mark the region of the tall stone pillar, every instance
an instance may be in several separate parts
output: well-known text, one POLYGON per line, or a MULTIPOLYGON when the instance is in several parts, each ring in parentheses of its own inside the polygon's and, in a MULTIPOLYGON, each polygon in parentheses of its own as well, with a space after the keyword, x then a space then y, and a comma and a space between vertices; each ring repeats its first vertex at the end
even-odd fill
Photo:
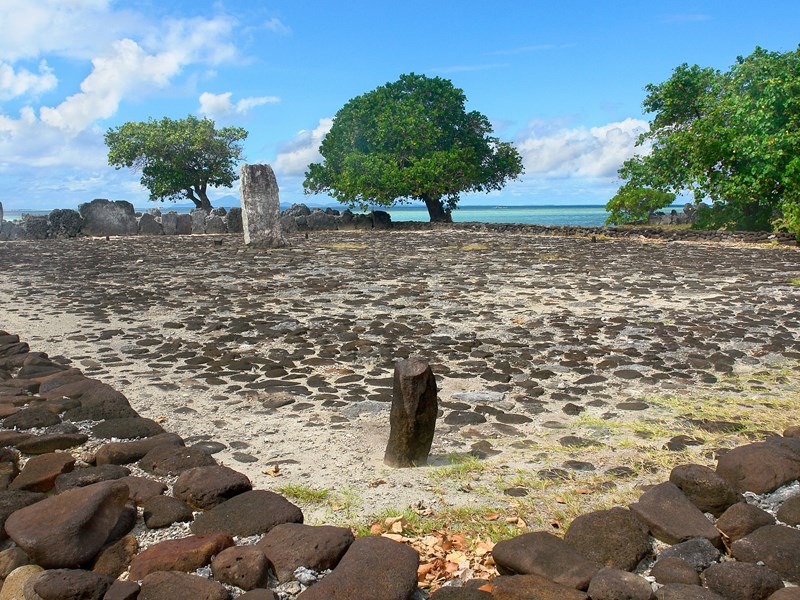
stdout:
POLYGON ((401 360, 395 365, 393 389, 393 399, 390 417, 390 435, 385 452, 384 463, 393 467, 409 467, 423 465, 427 462, 433 440, 438 409, 437 392, 435 378, 430 367, 426 361, 418 357, 412 357, 407 360, 401 360))
POLYGON ((243 164, 240 170, 240 188, 242 212, 242 220, 245 244, 253 246, 275 248, 287 246, 280 222, 280 215, 278 185, 272 168, 266 164, 259 164, 253 165, 243 164))

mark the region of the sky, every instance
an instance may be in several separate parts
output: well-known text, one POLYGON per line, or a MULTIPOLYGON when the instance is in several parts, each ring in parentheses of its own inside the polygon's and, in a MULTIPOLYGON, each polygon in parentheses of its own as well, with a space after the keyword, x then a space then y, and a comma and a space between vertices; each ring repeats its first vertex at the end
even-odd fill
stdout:
MULTIPOLYGON (((513 143, 522 155, 526 173, 497 193, 462 195, 462 204, 515 205, 605 204, 619 186, 616 169, 637 150, 634 142, 649 124, 641 106, 646 84, 663 82, 682 62, 725 69, 758 46, 777 51, 791 51, 800 44, 800 2, 785 0, 710 0, 646 2, 627 0, 494 0, 408 0, 392 3, 379 0, 168 0, 0 0, 0 200, 6 209, 74 208, 95 198, 124 199, 139 207, 148 207, 148 193, 134 171, 109 167, 103 133, 126 122, 192 115, 212 118, 218 126, 237 125, 250 132, 243 146, 247 163, 270 163, 276 172, 282 203, 336 204, 325 195, 303 196, 302 183, 307 164, 323 160, 317 150, 337 111, 349 100, 410 72, 447 78, 466 93, 468 110, 478 110, 489 118, 499 139, 513 143)), ((237 185, 210 192, 213 204, 232 205, 240 192, 237 185)))

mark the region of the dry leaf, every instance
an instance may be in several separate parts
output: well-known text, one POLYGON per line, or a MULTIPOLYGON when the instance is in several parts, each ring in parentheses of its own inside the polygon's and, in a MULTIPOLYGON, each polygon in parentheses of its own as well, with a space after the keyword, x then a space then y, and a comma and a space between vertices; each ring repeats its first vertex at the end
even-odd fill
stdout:
POLYGON ((281 475, 279 464, 275 464, 275 466, 271 469, 270 469, 263 471, 263 474, 265 474, 269 475, 273 477, 277 477, 281 475))
POLYGON ((574 491, 578 494, 584 495, 593 493, 593 490, 592 490, 588 488, 579 488, 574 491))
POLYGON ((519 518, 518 517, 516 524, 518 528, 522 529, 527 528, 527 524, 523 519, 519 518))
POLYGON ((383 533, 383 529, 379 523, 374 523, 370 528, 370 535, 380 535, 383 533))
POLYGON ((490 521, 496 521, 500 517, 499 513, 490 513, 486 515, 485 516, 485 520, 490 521))
POLYGON ((380 485, 386 484, 386 481, 383 479, 378 479, 369 483, 368 486, 370 488, 374 488, 379 486, 380 485))

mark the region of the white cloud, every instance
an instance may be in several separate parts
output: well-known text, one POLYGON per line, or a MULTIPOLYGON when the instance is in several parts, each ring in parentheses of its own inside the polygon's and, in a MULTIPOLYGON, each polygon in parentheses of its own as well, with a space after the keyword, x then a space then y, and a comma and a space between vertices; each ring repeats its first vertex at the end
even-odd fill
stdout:
POLYGON ((128 11, 111 9, 111 0, 1 0, 0 5, 0 56, 11 63, 24 58, 36 58, 48 53, 53 53, 63 56, 86 59, 90 58, 111 41, 144 27, 143 19, 128 11))
POLYGON ((207 92, 201 94, 199 99, 200 105, 198 112, 215 119, 222 118, 233 115, 244 115, 257 106, 279 102, 280 98, 273 96, 247 97, 242 99, 235 103, 231 102, 232 92, 227 92, 220 94, 214 94, 207 92))
POLYGON ((73 132, 82 130, 97 120, 107 118, 115 114, 121 101, 127 94, 135 92, 139 95, 149 89, 166 87, 185 67, 194 63, 207 62, 215 63, 235 56, 235 48, 225 40, 233 25, 229 19, 220 18, 208 20, 196 19, 169 23, 161 50, 152 54, 133 39, 124 39, 114 42, 108 52, 92 60, 93 70, 80 85, 81 91, 69 97, 56 107, 42 107, 40 111, 41 120, 54 127, 73 132))
POLYGON ((277 155, 274 165, 276 172, 284 176, 291 177, 302 176, 310 163, 322 162, 323 158, 319 152, 320 145, 325 136, 331 129, 333 122, 333 118, 322 118, 313 130, 302 130, 296 134, 294 138, 282 146, 277 155))
POLYGON ((273 17, 268 20, 264 23, 264 28, 269 31, 279 34, 283 35, 287 35, 291 33, 291 28, 286 25, 277 18, 273 17))
POLYGON ((39 63, 39 74, 33 73, 23 68, 15 69, 12 65, 0 62, 0 101, 26 95, 37 95, 53 89, 57 86, 57 78, 44 60, 39 63))
POLYGON ((635 144, 640 134, 648 129, 647 121, 629 118, 622 121, 592 128, 580 127, 572 128, 554 127, 550 124, 536 122, 516 141, 516 146, 522 156, 527 175, 550 178, 576 177, 597 178, 605 178, 614 177, 624 161, 635 154, 635 144))

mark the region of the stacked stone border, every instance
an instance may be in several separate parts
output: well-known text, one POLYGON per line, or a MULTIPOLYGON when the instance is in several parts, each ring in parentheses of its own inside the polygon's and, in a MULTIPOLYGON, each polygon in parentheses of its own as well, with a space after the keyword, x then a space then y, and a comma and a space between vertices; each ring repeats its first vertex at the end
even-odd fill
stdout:
MULTIPOLYGON (((254 489, 246 476, 216 462, 213 455, 221 446, 208 439, 193 445, 149 419, 139 417, 123 393, 70 367, 68 361, 33 351, 15 335, 0 330, 0 539, 5 547, 0 553, 0 599, 227 599, 233 595, 248 600, 287 598, 316 599, 419 600, 429 596, 418 587, 419 556, 412 547, 379 535, 355 539, 347 528, 303 525, 303 512, 280 494, 254 489), (158 541, 143 550, 132 532, 151 532, 178 522, 188 523, 183 535, 158 541)), ((492 552, 499 576, 492 580, 459 581, 432 593, 433 600, 628 599, 693 599, 792 600, 800 597, 800 533, 800 425, 721 454, 715 470, 699 465, 682 465, 672 470, 668 481, 649 487, 634 504, 577 516, 562 539, 542 530, 498 542, 492 552)))
MULTIPOLYGON (((78 210, 56 209, 48 215, 34 216, 25 214, 20 222, 0 221, 0 241, 17 240, 37 240, 86 236, 223 234, 241 234, 243 230, 241 208, 215 208, 209 213, 197 208, 186 214, 154 208, 144 213, 136 213, 132 204, 126 201, 113 201, 98 199, 79 206, 78 210)), ((794 234, 782 232, 738 232, 678 229, 666 227, 592 227, 486 223, 435 223, 406 221, 392 222, 388 212, 354 213, 348 210, 309 208, 303 204, 295 204, 281 213, 280 223, 284 231, 289 233, 299 231, 388 229, 402 231, 435 231, 442 228, 472 231, 487 231, 538 235, 605 238, 639 238, 668 241, 756 243, 767 243, 796 246, 798 242, 794 234)))

